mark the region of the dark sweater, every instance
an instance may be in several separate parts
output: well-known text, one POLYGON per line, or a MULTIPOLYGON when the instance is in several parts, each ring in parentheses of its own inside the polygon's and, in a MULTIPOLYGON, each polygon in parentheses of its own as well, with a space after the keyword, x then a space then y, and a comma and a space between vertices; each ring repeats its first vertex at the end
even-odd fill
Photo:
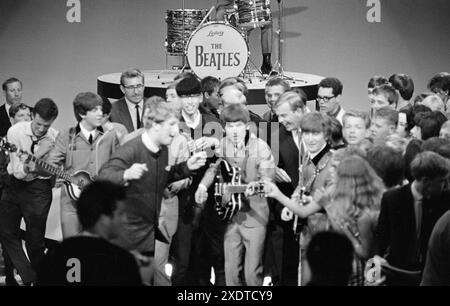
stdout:
POLYGON ((127 187, 127 198, 125 202, 126 206, 125 211, 127 215, 127 221, 125 225, 123 234, 117 243, 126 249, 131 250, 136 249, 141 252, 148 253, 154 253, 155 233, 155 229, 158 225, 158 220, 164 188, 170 183, 188 177, 193 174, 187 167, 186 162, 172 166, 168 172, 168 149, 164 145, 157 154, 148 150, 142 141, 142 137, 136 137, 118 148, 107 163, 100 170, 98 179, 105 179, 120 184, 124 184, 123 175, 125 170, 129 168, 135 163, 145 163, 148 169, 139 180, 132 180, 127 187))
POLYGON ((85 286, 138 286, 142 284, 138 266, 134 256, 126 250, 112 244, 103 238, 85 236, 71 237, 48 251, 38 272, 38 285, 51 286, 66 285, 85 286))

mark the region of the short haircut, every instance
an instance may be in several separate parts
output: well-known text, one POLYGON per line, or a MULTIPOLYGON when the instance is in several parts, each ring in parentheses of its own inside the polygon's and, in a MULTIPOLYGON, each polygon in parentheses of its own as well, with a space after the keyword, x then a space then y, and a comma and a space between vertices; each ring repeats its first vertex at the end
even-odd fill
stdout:
POLYGON ((424 112, 416 114, 414 121, 419 128, 420 126, 421 132, 422 140, 427 140, 427 139, 435 136, 439 136, 440 130, 442 125, 448 120, 446 116, 439 111, 428 112, 424 113, 424 112))
POLYGON ((317 111, 315 111, 308 113, 304 114, 300 122, 300 127, 303 132, 309 132, 318 133, 323 132, 326 139, 329 140, 331 133, 331 122, 330 117, 317 111))
POLYGON ((139 69, 135 68, 132 68, 128 69, 123 72, 122 73, 120 79, 120 83, 123 87, 125 84, 124 80, 127 79, 139 77, 142 78, 142 82, 144 83, 145 82, 145 78, 144 75, 139 69))
POLYGON ((343 141, 342 126, 338 119, 334 117, 329 117, 330 121, 330 125, 331 129, 330 138, 333 143, 338 143, 341 141, 343 141))
POLYGON ((35 105, 33 109, 33 116, 35 117, 37 113, 42 119, 48 121, 56 119, 58 115, 58 108, 56 104, 52 99, 48 98, 41 98, 35 105))
POLYGON ((383 76, 375 75, 377 76, 374 76, 369 79, 368 86, 369 89, 372 89, 376 87, 384 84, 388 84, 389 82, 387 78, 383 76))
POLYGON ((15 103, 17 104, 12 104, 9 110, 9 116, 10 118, 14 118, 15 116, 20 110, 25 109, 29 109, 31 113, 31 111, 30 107, 24 103, 15 103))
POLYGON ((284 89, 284 91, 287 91, 291 89, 291 88, 288 82, 280 77, 273 77, 268 80, 265 86, 266 89, 270 87, 277 86, 282 86, 284 89))
POLYGON ((225 79, 220 83, 218 91, 220 96, 222 95, 222 89, 229 86, 233 86, 233 85, 239 90, 247 97, 248 93, 248 89, 244 81, 241 79, 237 77, 230 77, 225 79))
POLYGON ((302 111, 306 107, 307 99, 307 97, 303 90, 300 91, 300 93, 291 90, 283 93, 275 103, 274 108, 275 109, 276 109, 280 106, 285 103, 289 103, 291 111, 295 111, 300 108, 302 111))
POLYGON ((335 96, 342 94, 343 88, 342 82, 338 79, 333 77, 328 77, 321 80, 322 81, 318 84, 318 88, 322 87, 323 88, 332 88, 332 94, 335 96))
POLYGON ((426 151, 420 153, 415 157, 410 166, 412 175, 416 180, 420 180, 424 178, 432 179, 444 177, 448 175, 450 170, 449 161, 435 152, 426 151))
POLYGON ((370 150, 367 154, 366 159, 378 175, 383 181, 387 189, 401 184, 403 180, 404 176, 404 165, 403 156, 402 152, 394 149, 386 145, 377 145, 370 150))
POLYGON ((436 92, 439 90, 448 91, 449 94, 450 92, 450 73, 446 72, 440 72, 431 78, 427 85, 427 88, 432 91, 436 92))
POLYGON ((81 115, 86 115, 87 112, 94 109, 98 106, 102 106, 103 101, 101 97, 98 95, 94 93, 90 92, 84 92, 77 94, 73 102, 73 106, 74 114, 76 118, 76 119, 79 123, 82 119, 81 115))
POLYGON ((102 110, 104 115, 109 115, 111 112, 112 108, 112 104, 108 98, 107 97, 101 96, 102 102, 102 110))
POLYGON ((389 81, 395 89, 399 91, 400 95, 404 100, 409 101, 412 97, 414 90, 414 84, 412 78, 405 74, 392 74, 394 75, 390 76, 389 81))
POLYGON ((223 123, 224 122, 236 122, 241 121, 247 124, 250 120, 249 112, 246 107, 240 104, 230 104, 225 107, 222 111, 220 117, 223 123))
POLYGON ((396 108, 398 101, 398 95, 394 87, 393 87, 389 84, 384 84, 374 88, 373 93, 373 95, 381 95, 385 96, 388 101, 390 105, 394 105, 396 108))
POLYGON ((370 128, 370 123, 371 125, 370 118, 370 117, 368 113, 356 110, 350 110, 345 112, 342 121, 344 126, 346 121, 346 120, 348 117, 352 117, 359 118, 363 119, 366 129, 370 128))
POLYGON ((311 285, 331 285, 346 286, 352 273, 352 266, 354 255, 354 249, 352 244, 346 236, 340 233, 332 231, 323 231, 313 235, 307 247, 306 254, 306 259, 311 271, 311 285))
POLYGON ((79 198, 76 203, 78 217, 82 228, 87 229, 94 227, 102 215, 112 217, 117 207, 117 202, 126 200, 126 194, 125 187, 107 181, 97 180, 96 181, 86 186, 81 193, 79 198))
POLYGON ((203 93, 207 93, 210 95, 214 92, 215 88, 218 88, 220 81, 216 78, 212 76, 207 76, 201 80, 201 92, 203 93))
POLYGON ((422 151, 431 151, 436 153, 443 157, 449 159, 450 161, 450 140, 446 138, 432 137, 423 142, 422 147, 422 151))
POLYGON ((162 102, 165 100, 161 98, 163 101, 159 101, 156 99, 148 99, 145 103, 144 110, 143 123, 146 129, 150 129, 154 123, 158 124, 163 122, 172 117, 178 118, 179 115, 177 111, 174 110, 168 103, 162 102))
POLYGON ((5 81, 2 83, 2 87, 3 91, 6 91, 7 89, 7 85, 12 83, 19 82, 22 88, 23 86, 22 82, 18 79, 14 77, 10 77, 12 78, 9 78, 5 81))
POLYGON ((398 112, 390 107, 385 106, 377 110, 374 115, 374 118, 381 118, 385 120, 391 125, 397 126, 398 120, 398 112))

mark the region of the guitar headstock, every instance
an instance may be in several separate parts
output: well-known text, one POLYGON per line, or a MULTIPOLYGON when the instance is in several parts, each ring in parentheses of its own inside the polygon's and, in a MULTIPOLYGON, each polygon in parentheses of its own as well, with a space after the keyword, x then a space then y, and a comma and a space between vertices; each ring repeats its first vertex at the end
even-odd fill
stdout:
POLYGON ((15 152, 17 151, 17 147, 13 144, 7 141, 6 137, 2 137, 1 139, 0 137, 0 149, 6 152, 15 152))

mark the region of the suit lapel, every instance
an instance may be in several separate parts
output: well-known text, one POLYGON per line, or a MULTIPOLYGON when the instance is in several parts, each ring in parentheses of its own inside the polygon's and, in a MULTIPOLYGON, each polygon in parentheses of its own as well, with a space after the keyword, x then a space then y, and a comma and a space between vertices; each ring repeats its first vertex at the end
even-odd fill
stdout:
POLYGON ((132 120, 131 115, 128 108, 125 98, 122 98, 119 105, 120 109, 120 114, 122 123, 126 126, 129 132, 135 131, 134 130, 134 126, 132 120))

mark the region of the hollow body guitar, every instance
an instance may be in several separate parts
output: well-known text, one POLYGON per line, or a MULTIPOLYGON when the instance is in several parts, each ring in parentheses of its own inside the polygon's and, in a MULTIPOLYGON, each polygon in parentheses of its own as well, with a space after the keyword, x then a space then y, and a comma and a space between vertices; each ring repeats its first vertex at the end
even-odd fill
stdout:
POLYGON ((61 169, 62 168, 55 167, 29 153, 19 149, 13 144, 9 143, 5 138, 0 138, 0 149, 4 151, 11 152, 15 152, 20 155, 27 154, 27 159, 33 162, 37 165, 45 170, 49 173, 62 180, 66 189, 67 193, 72 200, 77 200, 83 188, 94 181, 91 175, 87 171, 81 170, 76 171, 72 173, 67 172, 61 169))
MULTIPOLYGON (((218 172, 216 179, 214 195, 215 203, 215 207, 219 217, 223 221, 230 222, 234 216, 242 207, 247 200, 244 194, 249 184, 242 184, 241 169, 238 167, 232 167, 224 158, 220 162, 218 172)), ((262 194, 265 190, 262 182, 251 188, 254 194, 262 194)))

